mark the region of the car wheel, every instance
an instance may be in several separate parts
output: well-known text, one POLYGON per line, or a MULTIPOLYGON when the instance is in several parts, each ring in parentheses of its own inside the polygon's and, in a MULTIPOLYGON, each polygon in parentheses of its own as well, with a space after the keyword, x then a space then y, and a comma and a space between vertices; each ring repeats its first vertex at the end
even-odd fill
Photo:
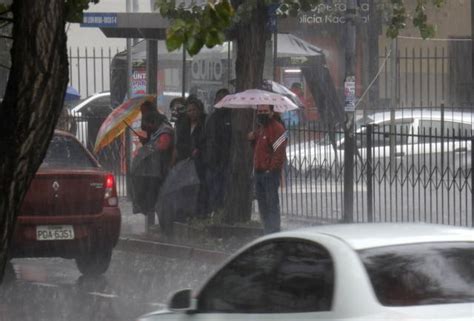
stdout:
POLYGON ((111 260, 112 253, 112 249, 107 249, 100 251, 97 250, 85 253, 75 259, 77 268, 83 275, 88 276, 97 276, 102 274, 106 272, 110 264, 111 260))

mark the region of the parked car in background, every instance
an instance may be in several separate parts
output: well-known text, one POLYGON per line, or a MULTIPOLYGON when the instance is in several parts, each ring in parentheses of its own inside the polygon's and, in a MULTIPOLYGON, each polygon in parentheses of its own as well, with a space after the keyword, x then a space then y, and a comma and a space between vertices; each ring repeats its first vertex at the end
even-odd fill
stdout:
MULTIPOLYGON (((418 110, 409 112, 399 111, 395 113, 393 135, 391 131, 390 113, 377 113, 370 116, 368 124, 373 125, 373 133, 371 137, 371 150, 374 164, 381 163, 388 167, 391 156, 391 135, 394 143, 393 157, 397 167, 420 167, 428 164, 441 166, 442 162, 441 155, 444 155, 444 164, 450 164, 459 168, 468 169, 471 165, 471 138, 474 128, 474 113, 468 112, 447 112, 443 117, 440 111, 424 112, 418 110)), ((306 141, 298 144, 288 145, 287 150, 288 170, 296 174, 303 174, 313 171, 320 171, 332 175, 342 172, 345 147, 343 133, 335 133, 335 140, 333 145, 327 135, 322 142, 314 141, 306 141)), ((359 126, 356 130, 356 160, 366 161, 367 157, 367 135, 365 126, 359 126)))
POLYGON ((111 103, 110 92, 102 92, 94 94, 79 102, 75 105, 70 107, 70 113, 72 117, 74 117, 76 124, 76 132, 75 134, 79 141, 91 151, 93 150, 96 138, 101 125, 105 119, 113 109, 111 103))
POLYGON ((182 290, 172 296, 167 310, 151 313, 138 319, 144 321, 265 320, 437 320, 451 321, 472 320, 474 308, 474 242, 471 229, 422 224, 342 224, 331 226, 322 226, 273 234, 254 241, 231 258, 193 295, 191 290, 182 290))
POLYGON ((55 131, 45 157, 31 184, 22 204, 12 241, 11 254, 12 258, 23 257, 58 257, 74 259, 80 272, 85 275, 96 275, 104 273, 109 265, 113 249, 117 243, 120 232, 121 218, 114 176, 102 168, 92 155, 80 143, 73 135, 60 131, 55 131))

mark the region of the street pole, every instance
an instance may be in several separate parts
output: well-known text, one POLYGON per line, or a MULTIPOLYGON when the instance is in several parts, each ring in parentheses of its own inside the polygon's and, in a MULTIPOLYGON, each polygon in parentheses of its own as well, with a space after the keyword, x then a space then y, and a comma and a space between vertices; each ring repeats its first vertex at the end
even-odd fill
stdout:
POLYGON ((158 66, 158 42, 155 38, 146 40, 147 50, 147 68, 146 72, 147 76, 147 94, 152 95, 157 95, 157 89, 158 85, 157 81, 158 75, 157 76, 158 66))
MULTIPOLYGON (((125 147, 126 171, 125 169, 126 177, 127 195, 130 199, 131 193, 131 181, 129 173, 129 170, 132 158, 131 148, 132 148, 131 138, 131 134, 129 129, 127 127, 125 134, 125 147)), ((131 82, 132 76, 132 41, 131 37, 126 39, 127 61, 127 99, 130 99, 132 94, 131 82)), ((132 5, 131 0, 126 0, 126 11, 131 13, 132 5)))
POLYGON ((184 44, 182 46, 182 98, 186 98, 186 50, 184 44))
POLYGON ((395 159, 396 147, 395 134, 396 136, 395 127, 395 112, 398 107, 398 83, 397 74, 398 76, 397 67, 397 52, 398 50, 397 39, 392 39, 391 43, 390 58, 390 72, 391 82, 390 117, 389 140, 390 168, 391 178, 394 173, 396 168, 396 161, 395 159))
POLYGON ((354 129, 355 99, 355 70, 356 48, 356 26, 355 22, 356 12, 356 0, 346 0, 347 7, 346 24, 345 59, 345 80, 344 84, 345 100, 344 148, 344 216, 343 218, 344 222, 349 223, 354 221, 353 217, 354 167, 355 145, 354 129))
MULTIPOLYGON (((131 37, 126 39, 127 59, 127 89, 128 99, 130 99, 132 94, 131 84, 132 70, 132 41, 131 37)), ((126 3, 126 13, 130 13, 132 9, 132 4, 131 0, 127 0, 126 3)))

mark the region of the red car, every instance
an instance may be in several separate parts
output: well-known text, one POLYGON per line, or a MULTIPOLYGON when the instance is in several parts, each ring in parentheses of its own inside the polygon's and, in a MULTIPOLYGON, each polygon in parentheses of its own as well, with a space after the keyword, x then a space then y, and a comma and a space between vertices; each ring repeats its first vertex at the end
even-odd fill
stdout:
POLYGON ((85 275, 96 275, 104 273, 108 268, 111 258, 112 250, 117 243, 120 234, 121 218, 114 176, 103 169, 92 155, 81 144, 74 136, 62 131, 55 131, 44 160, 31 184, 21 208, 13 238, 11 257, 51 257, 74 258, 79 271, 85 275))

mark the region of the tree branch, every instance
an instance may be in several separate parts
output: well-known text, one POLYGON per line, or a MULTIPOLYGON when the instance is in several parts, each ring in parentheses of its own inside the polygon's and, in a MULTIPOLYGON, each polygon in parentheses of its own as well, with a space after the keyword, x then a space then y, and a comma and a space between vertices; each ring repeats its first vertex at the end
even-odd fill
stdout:
POLYGON ((13 40, 13 37, 12 36, 0 35, 0 38, 9 39, 9 40, 13 40))
POLYGON ((5 22, 0 25, 0 29, 1 29, 13 23, 10 22, 5 22))
POLYGON ((7 9, 1 12, 0 11, 0 15, 4 15, 8 13, 12 12, 11 7, 7 9))
POLYGON ((6 21, 10 23, 13 23, 14 21, 14 19, 13 18, 5 17, 1 17, 0 15, 0 21, 6 21))
POLYGON ((5 69, 10 70, 11 68, 5 65, 0 63, 0 68, 4 68, 5 69))

